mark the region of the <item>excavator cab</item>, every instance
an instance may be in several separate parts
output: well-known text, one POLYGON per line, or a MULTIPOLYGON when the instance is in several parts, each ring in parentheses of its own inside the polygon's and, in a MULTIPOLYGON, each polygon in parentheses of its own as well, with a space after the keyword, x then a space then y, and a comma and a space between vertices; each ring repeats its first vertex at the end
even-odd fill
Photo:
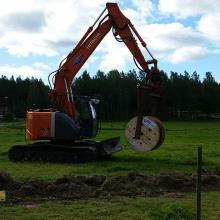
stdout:
POLYGON ((73 97, 77 115, 76 120, 74 120, 64 112, 60 111, 51 111, 50 109, 44 110, 36 109, 27 111, 26 128, 26 140, 45 140, 62 141, 60 140, 69 141, 73 141, 87 138, 91 138, 95 137, 98 131, 98 122, 95 108, 94 103, 98 103, 98 100, 92 98, 87 96, 75 96, 73 97))
POLYGON ((77 121, 79 125, 80 129, 80 136, 84 138, 88 138, 95 137, 98 131, 98 122, 95 105, 99 103, 99 100, 86 96, 75 96, 74 98, 74 102, 76 107, 77 113, 77 121))

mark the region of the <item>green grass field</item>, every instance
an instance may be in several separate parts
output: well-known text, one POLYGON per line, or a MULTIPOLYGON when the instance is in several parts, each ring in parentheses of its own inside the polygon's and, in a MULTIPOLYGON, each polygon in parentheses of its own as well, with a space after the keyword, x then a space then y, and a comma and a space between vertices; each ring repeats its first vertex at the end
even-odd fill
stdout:
MULTIPOLYGON (((133 170, 146 175, 156 175, 163 172, 178 172, 189 173, 194 172, 196 168, 197 148, 198 144, 203 144, 203 168, 210 170, 220 168, 220 122, 165 122, 166 134, 165 142, 158 150, 150 152, 135 152, 128 146, 124 138, 124 132, 116 130, 102 130, 97 137, 98 140, 116 136, 121 136, 121 142, 124 146, 124 150, 114 155, 112 160, 81 164, 68 164, 33 162, 23 162, 15 163, 8 160, 7 156, 7 152, 10 146, 20 143, 25 143, 24 138, 24 121, 10 123, 4 123, 0 122, 0 172, 5 171, 14 177, 22 179, 36 178, 47 179, 53 179, 67 175, 82 175, 86 174, 91 175, 97 174, 112 175, 125 175, 128 171, 133 170)), ((35 204, 11 205, 3 205, 0 209, 0 219, 86 219, 89 215, 89 219, 194 219, 195 207, 195 194, 191 193, 178 198, 171 196, 162 196, 158 198, 130 198, 120 197, 108 199, 93 199, 86 201, 54 201, 40 202, 35 204)), ((219 206, 220 198, 220 192, 207 192, 203 194, 203 219, 220 219, 220 210, 219 206)), ((106 122, 102 124, 102 128, 124 128, 127 123, 115 122, 106 122)))
MULTIPOLYGON (((150 175, 148 174, 155 175, 164 172, 171 172, 175 171, 187 173, 191 172, 195 170, 197 154, 197 146, 202 143, 203 147, 203 153, 204 169, 215 169, 216 167, 220 168, 220 122, 165 122, 166 132, 166 136, 164 144, 158 150, 150 152, 137 152, 131 149, 127 144, 124 137, 124 132, 116 130, 111 131, 107 130, 102 130, 96 138, 100 140, 110 137, 119 136, 121 137, 121 142, 124 146, 124 150, 121 152, 114 155, 112 160, 108 161, 102 161, 83 164, 66 164, 34 162, 25 162, 15 163, 8 160, 7 156, 7 152, 10 146, 21 143, 25 143, 24 136, 24 122, 20 121, 19 122, 9 123, 0 123, 0 171, 6 171, 15 177, 22 178, 35 178, 52 179, 60 177, 67 174, 87 174, 122 175, 131 170, 135 170, 143 174, 150 175)), ((111 127, 116 128, 124 128, 126 124, 117 122, 107 122, 102 125, 103 128, 107 128, 111 127)))
MULTIPOLYGON (((74 220, 83 220, 87 219, 92 220, 195 220, 195 193, 188 193, 178 197, 174 197, 170 195, 157 197, 138 197, 134 198, 124 197, 115 197, 107 199, 95 199, 71 201, 60 200, 56 201, 48 201, 31 203, 7 205, 0 205, 0 220, 44 220, 50 219, 57 220, 71 219, 74 220)), ((220 192, 207 192, 202 194, 202 220, 220 220, 220 211, 219 206, 220 196, 220 192)))

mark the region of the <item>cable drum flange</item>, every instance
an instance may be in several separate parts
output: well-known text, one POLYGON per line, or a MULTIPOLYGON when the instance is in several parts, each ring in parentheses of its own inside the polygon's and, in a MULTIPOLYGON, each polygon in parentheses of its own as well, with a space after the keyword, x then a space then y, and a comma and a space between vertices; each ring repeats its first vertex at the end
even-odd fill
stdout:
POLYGON ((125 131, 125 135, 126 139, 129 144, 134 150, 141 151, 151 151, 159 148, 162 144, 165 138, 165 131, 164 127, 159 119, 153 116, 144 116, 142 122, 141 130, 141 134, 139 139, 135 139, 135 133, 136 129, 137 117, 132 118, 128 123, 125 131))

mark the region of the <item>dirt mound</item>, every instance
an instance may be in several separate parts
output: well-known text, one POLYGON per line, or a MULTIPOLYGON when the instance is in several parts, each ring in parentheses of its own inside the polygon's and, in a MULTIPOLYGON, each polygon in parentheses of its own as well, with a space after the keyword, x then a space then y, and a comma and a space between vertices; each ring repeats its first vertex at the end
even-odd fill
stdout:
POLYGON ((7 173, 6 172, 2 172, 1 174, 0 172, 0 190, 4 190, 19 189, 22 183, 19 181, 15 180, 7 173))
MULTIPOLYGON (((131 170, 126 176, 65 176, 54 181, 48 181, 36 179, 22 181, 16 180, 6 173, 0 173, 0 190, 6 190, 7 202, 19 202, 31 200, 54 199, 58 198, 63 199, 85 199, 97 197, 122 196, 135 196, 139 195, 146 196, 155 196, 167 193, 172 194, 172 193, 176 194, 177 193, 195 191, 196 178, 195 174, 165 173, 158 176, 145 176, 131 170)), ((215 190, 220 188, 220 172, 218 171, 208 172, 204 171, 202 177, 202 184, 203 190, 215 190)))

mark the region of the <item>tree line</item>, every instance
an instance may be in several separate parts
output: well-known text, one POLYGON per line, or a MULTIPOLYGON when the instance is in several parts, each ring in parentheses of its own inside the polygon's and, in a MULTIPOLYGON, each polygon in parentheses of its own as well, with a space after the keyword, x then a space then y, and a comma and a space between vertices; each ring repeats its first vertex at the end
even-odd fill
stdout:
MULTIPOLYGON (((220 99, 218 98, 220 93, 220 85, 214 78, 211 72, 206 72, 205 76, 202 80, 196 71, 190 74, 186 71, 183 73, 172 72, 172 70, 169 75, 160 69, 159 73, 161 76, 163 81, 162 86, 162 94, 163 98, 159 107, 159 113, 162 118, 185 117, 197 117, 203 115, 207 115, 220 112, 220 99)), ((84 71, 82 75, 74 80, 73 85, 73 93, 76 95, 83 95, 95 97, 100 99, 100 104, 97 105, 97 110, 101 119, 108 120, 127 120, 136 115, 137 99, 137 85, 144 79, 145 75, 141 72, 137 72, 134 70, 127 72, 120 72, 117 70, 113 70, 106 73, 99 71, 92 77, 87 71, 84 71)), ((15 79, 12 77, 9 79, 3 75, 0 79, 0 99, 7 101, 8 109, 15 117, 24 117, 27 108, 48 108, 50 105, 50 101, 48 96, 49 88, 41 79, 27 78, 23 80, 19 77, 15 79)))
POLYGON ((9 80, 6 76, 2 75, 0 79, 0 101, 1 105, 3 105, 7 106, 7 111, 15 117, 25 117, 26 110, 29 108, 48 108, 50 101, 48 96, 49 88, 47 85, 45 85, 41 79, 31 78, 22 79, 19 77, 15 79, 14 79, 13 75, 9 80))

